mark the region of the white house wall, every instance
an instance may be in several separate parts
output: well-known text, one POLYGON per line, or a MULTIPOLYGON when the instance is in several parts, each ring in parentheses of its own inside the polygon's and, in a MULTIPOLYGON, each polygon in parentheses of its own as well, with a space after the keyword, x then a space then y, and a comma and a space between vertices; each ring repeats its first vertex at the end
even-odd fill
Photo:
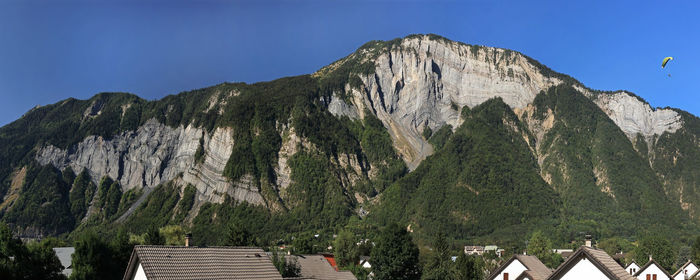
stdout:
POLYGON ((139 262, 138 267, 138 268, 133 278, 131 279, 136 280, 148 280, 144 271, 143 268, 139 262))
POLYGON ((519 276, 520 274, 526 270, 526 268, 518 259, 514 259, 504 270, 500 272, 500 274, 495 277, 494 280, 503 280, 504 273, 508 273, 509 277, 508 280, 513 280, 519 276))
POLYGON ((640 267, 635 263, 631 263, 626 269, 626 271, 632 275, 639 271, 640 267))
MULTIPOLYGON (((657 266, 654 264, 652 264, 648 267, 641 273, 637 276, 637 279, 642 280, 646 280, 646 275, 648 274, 652 275, 656 274, 657 276, 657 280, 668 280, 670 279, 666 278, 666 274, 657 266)), ((653 279, 653 277, 649 279, 653 279)))
POLYGON ((592 263, 588 259, 582 258, 568 271, 559 280, 611 280, 592 263))

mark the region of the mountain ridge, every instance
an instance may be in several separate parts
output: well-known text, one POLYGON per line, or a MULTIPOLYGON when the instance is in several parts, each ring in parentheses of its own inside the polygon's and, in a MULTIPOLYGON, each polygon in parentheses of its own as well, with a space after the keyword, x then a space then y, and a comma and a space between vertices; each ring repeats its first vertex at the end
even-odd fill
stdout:
MULTIPOLYGON (((229 203, 245 203, 250 207, 270 210, 275 215, 289 215, 306 226, 283 225, 300 230, 346 224, 347 220, 369 209, 369 219, 382 220, 382 199, 385 189, 394 192, 411 178, 420 177, 417 172, 429 157, 446 158, 440 151, 446 146, 457 150, 455 134, 475 135, 477 129, 495 135, 517 134, 525 142, 516 149, 532 156, 538 170, 526 169, 520 160, 513 165, 528 170, 525 177, 538 176, 562 201, 546 207, 560 208, 574 201, 575 191, 583 189, 606 202, 607 208, 635 214, 645 207, 644 198, 632 196, 636 202, 619 201, 635 176, 646 176, 639 189, 669 197, 653 207, 667 209, 672 217, 662 215, 659 220, 679 221, 681 216, 700 217, 700 210, 691 202, 700 197, 700 175, 691 167, 700 164, 691 155, 699 154, 697 117, 683 110, 654 108, 632 92, 592 90, 568 75, 558 73, 516 51, 457 43, 436 35, 411 35, 397 40, 369 42, 349 55, 310 74, 251 84, 227 83, 149 101, 128 93, 101 93, 87 100, 69 99, 30 110, 20 119, 0 128, 0 174, 2 205, 0 216, 21 228, 31 224, 31 212, 20 215, 15 207, 33 199, 18 186, 20 170, 34 164, 56 167, 58 173, 87 173, 96 187, 106 176, 115 180, 123 199, 108 207, 96 193, 83 192, 93 210, 83 213, 77 226, 84 226, 95 213, 104 213, 100 224, 136 223, 155 202, 152 192, 162 194, 165 189, 177 190, 176 203, 163 204, 165 213, 173 213, 168 222, 196 225, 199 216, 222 210, 229 203), (501 116, 506 134, 473 125, 472 110, 487 102, 506 104, 510 113, 501 116), (602 141, 612 141, 637 169, 652 173, 653 177, 617 165, 602 141), (590 126, 561 110, 569 106, 587 108, 599 125, 590 126), (184 216, 175 215, 189 185, 195 189, 190 208, 184 216), (591 131, 590 138, 572 137, 579 130, 591 131), (567 141, 583 141, 575 150, 566 149, 567 141), (676 168, 678 162, 686 162, 691 168, 676 168), (573 184, 576 175, 585 184, 573 184), (462 128, 465 121, 472 123, 470 129, 462 128), (585 96, 587 101, 566 96, 585 96), (582 158, 565 153, 589 155, 582 158)), ((544 222, 555 225, 562 240, 568 230, 590 222, 575 217, 593 217, 583 208, 544 222)), ((466 189, 510 189, 494 176, 495 183, 478 179, 466 189)), ((467 223, 470 232, 505 237, 490 226, 467 223)), ((608 236, 617 220, 600 219, 598 229, 608 236)), ((425 235, 418 216, 411 219, 399 218, 398 222, 415 223, 418 233, 425 235)), ((498 151, 474 151, 466 157, 494 157, 498 151)), ((425 205, 407 199, 413 210, 405 214, 420 213, 425 205)), ((456 171, 449 176, 474 176, 469 171, 456 171)), ((63 182, 61 187, 76 190, 74 182, 63 182)), ((449 180, 447 187, 455 187, 461 180, 449 180)), ((72 201, 67 197, 54 201, 58 204, 72 201)), ((523 220, 535 217, 525 210, 523 220)), ((522 228, 532 231, 537 225, 522 228)))

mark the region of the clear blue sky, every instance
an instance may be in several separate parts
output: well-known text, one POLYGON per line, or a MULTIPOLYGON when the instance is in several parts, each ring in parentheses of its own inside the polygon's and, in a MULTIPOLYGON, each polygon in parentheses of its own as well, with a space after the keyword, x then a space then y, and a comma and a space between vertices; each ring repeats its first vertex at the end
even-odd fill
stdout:
POLYGON ((130 92, 151 100, 183 91, 230 81, 256 82, 312 72, 350 53, 368 40, 387 40, 415 33, 435 33, 457 41, 513 49, 535 58, 556 71, 568 74, 595 89, 627 89, 644 98, 655 107, 677 107, 700 116, 700 1, 580 1, 458 1, 258 1, 107 1, 103 0, 73 1, 0 0, 0 126, 9 123, 34 106, 49 104, 70 97, 85 99, 99 92, 110 91, 130 92), (664 56, 675 56, 666 72, 659 67, 664 56))

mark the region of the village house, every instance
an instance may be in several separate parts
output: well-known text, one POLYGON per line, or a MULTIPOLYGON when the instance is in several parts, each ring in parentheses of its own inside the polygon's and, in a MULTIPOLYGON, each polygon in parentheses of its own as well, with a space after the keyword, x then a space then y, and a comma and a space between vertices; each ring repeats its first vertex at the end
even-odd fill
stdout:
POLYGON ((464 246, 464 253, 467 255, 483 255, 484 251, 484 247, 482 246, 464 246))
POLYGON ((673 277, 662 267, 654 260, 650 257, 649 262, 639 269, 639 270, 634 276, 639 280, 669 280, 673 277))
POLYGON ((625 270, 632 275, 636 274, 639 270, 640 267, 636 264, 637 263, 633 261, 625 267, 625 270))
POLYGON ((547 278, 549 280, 635 280, 635 278, 631 275, 610 256, 604 251, 590 247, 590 240, 586 240, 586 246, 581 247, 576 251, 547 278))
POLYGON ((551 274, 551 270, 544 265, 537 257, 526 255, 514 255, 507 261, 486 278, 489 280, 514 280, 518 279, 537 280, 544 280, 551 274))
POLYGON ((172 280, 197 279, 272 279, 283 280, 281 276, 266 253, 261 248, 245 247, 200 247, 178 246, 140 246, 135 246, 124 276, 123 280, 143 280, 166 279, 172 280))
POLYGON ((690 279, 690 276, 694 274, 698 271, 698 267, 697 266, 693 264, 691 260, 689 260, 679 268, 672 276, 674 280, 681 280, 690 279))

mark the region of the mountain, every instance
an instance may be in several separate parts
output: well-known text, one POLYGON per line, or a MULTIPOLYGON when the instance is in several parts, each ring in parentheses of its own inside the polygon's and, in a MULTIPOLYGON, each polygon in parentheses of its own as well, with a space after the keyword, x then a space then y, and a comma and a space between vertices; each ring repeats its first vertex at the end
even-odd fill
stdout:
POLYGON ((584 231, 604 237, 619 236, 633 238, 651 232, 686 239, 698 226, 700 189, 700 122, 697 117, 676 108, 655 108, 627 91, 597 91, 520 53, 510 50, 458 43, 433 34, 366 43, 353 53, 311 74, 252 84, 228 83, 148 101, 127 93, 101 93, 88 100, 69 99, 30 110, 18 120, 0 129, 0 217, 24 235, 57 235, 95 227, 107 233, 121 226, 138 233, 153 225, 181 224, 189 227, 206 242, 215 245, 231 220, 241 220, 266 241, 288 232, 330 231, 349 224, 372 228, 393 222, 405 223, 421 241, 443 231, 460 240, 519 242, 530 230, 545 230, 560 243, 568 242, 584 231))

